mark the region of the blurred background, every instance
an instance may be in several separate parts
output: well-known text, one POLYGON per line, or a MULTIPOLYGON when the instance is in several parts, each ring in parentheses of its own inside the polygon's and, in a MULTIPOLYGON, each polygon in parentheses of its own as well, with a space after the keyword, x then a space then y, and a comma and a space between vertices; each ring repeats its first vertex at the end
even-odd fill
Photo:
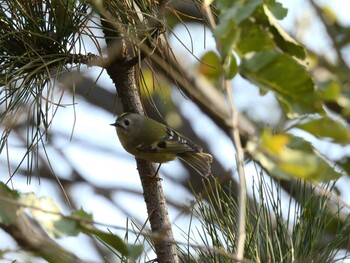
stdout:
MULTIPOLYGON (((110 125, 122 111, 114 85, 107 74, 96 67, 81 67, 74 72, 65 74, 59 78, 50 97, 62 106, 52 110, 52 123, 49 133, 40 135, 45 138, 45 145, 37 145, 34 150, 39 155, 27 155, 27 136, 31 131, 27 127, 28 119, 20 118, 0 156, 1 181, 5 182, 15 173, 9 185, 24 193, 34 192, 38 197, 48 197, 54 200, 66 214, 70 212, 69 201, 74 209, 82 208, 93 215, 94 220, 103 224, 124 227, 128 224, 126 218, 140 227, 148 220, 139 177, 134 158, 121 147, 114 128, 110 125)), ((212 172, 223 184, 232 177, 238 184, 238 177, 236 171, 235 150, 230 139, 225 132, 203 113, 199 107, 161 74, 152 80, 152 74, 145 69, 142 76, 149 89, 141 88, 143 102, 147 113, 150 117, 166 123, 203 147, 204 151, 213 154, 212 172)), ((338 56, 323 20, 315 7, 310 1, 294 0, 282 1, 283 6, 288 9, 288 16, 279 22, 283 28, 309 50, 331 64, 336 62, 338 56)), ((161 166, 160 175, 169 207, 170 217, 174 225, 179 227, 173 229, 176 240, 185 241, 181 229, 195 228, 198 223, 195 219, 191 221, 187 208, 193 201, 192 191, 201 192, 204 187, 197 173, 179 161, 175 161, 161 166)), ((281 128, 286 122, 279 105, 271 92, 261 96, 258 89, 240 76, 236 76, 232 83, 234 100, 239 111, 247 120, 247 129, 257 130, 261 127, 281 128)), ((187 19, 184 15, 183 22, 175 21, 169 36, 169 44, 178 61, 183 67, 194 75, 201 70, 199 59, 210 50, 216 52, 215 42, 210 31, 194 19, 187 19)), ((75 237, 65 237, 57 241, 64 247, 91 262, 99 262, 101 249, 96 241, 82 235, 75 237)), ((334 161, 350 154, 350 148, 315 138, 305 132, 296 129, 291 132, 302 137, 307 137, 320 152, 334 161)), ((346 28, 350 26, 348 3, 340 0, 327 1, 314 1, 317 6, 327 7, 340 27, 346 28)), ((348 204, 350 203, 349 176, 342 176, 336 185, 341 198, 348 204)), ((256 166, 247 160, 245 171, 247 178, 249 195, 258 174, 256 166)), ((194 6, 179 0, 175 6, 180 13, 195 17, 199 15, 194 6)), ((0 230, 0 250, 15 249, 17 244, 4 232, 0 230)), ((312 68, 315 78, 321 78, 326 74, 321 63, 312 68)), ((350 63, 349 44, 341 50, 341 55, 347 65, 350 63)), ((89 52, 95 53, 95 46, 87 38, 86 49, 89 52)), ((105 44, 102 38, 100 44, 103 51, 105 44)), ((118 234, 124 235, 126 231, 122 229, 118 234)))

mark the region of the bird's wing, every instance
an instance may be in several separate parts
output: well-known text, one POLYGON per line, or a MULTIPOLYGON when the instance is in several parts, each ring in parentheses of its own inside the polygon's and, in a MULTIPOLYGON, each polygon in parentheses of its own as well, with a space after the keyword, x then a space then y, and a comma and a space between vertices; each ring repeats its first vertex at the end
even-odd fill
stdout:
POLYGON ((155 153, 172 153, 195 152, 201 152, 202 150, 201 148, 185 137, 181 135, 174 130, 169 127, 166 127, 166 134, 161 140, 148 145, 140 144, 135 147, 138 151, 142 152, 155 153))

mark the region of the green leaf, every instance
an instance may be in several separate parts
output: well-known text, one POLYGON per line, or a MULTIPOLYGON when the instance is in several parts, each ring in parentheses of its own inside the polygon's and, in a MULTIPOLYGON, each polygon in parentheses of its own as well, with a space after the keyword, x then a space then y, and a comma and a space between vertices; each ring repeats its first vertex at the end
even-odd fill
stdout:
POLYGON ((256 9, 258 7, 262 5, 264 1, 260 0, 249 0, 247 1, 235 1, 237 7, 237 11, 235 15, 237 23, 240 23, 245 20, 249 18, 253 13, 256 9))
POLYGON ((315 86, 309 74, 303 66, 287 54, 282 54, 275 51, 260 51, 251 56, 247 56, 242 59, 240 67, 240 73, 246 78, 259 87, 263 91, 272 91, 287 114, 288 117, 295 117, 303 114, 323 112, 321 100, 318 97, 318 95, 315 91, 315 86))
POLYGON ((61 237, 65 235, 70 236, 77 236, 80 232, 81 234, 81 229, 80 229, 78 224, 76 220, 72 220, 71 218, 62 217, 58 220, 54 221, 53 226, 54 226, 56 231, 54 232, 56 233, 55 237, 61 237))
POLYGON ((345 157, 347 158, 344 158, 338 161, 337 164, 338 165, 348 174, 346 175, 350 175, 350 157, 345 157))
POLYGON ((236 21, 240 22, 245 19, 248 18, 258 5, 262 5, 263 4, 263 0, 254 0, 240 1, 224 0, 220 0, 218 1, 217 1, 216 5, 221 12, 221 14, 223 14, 234 11, 235 16, 239 19, 236 21))
POLYGON ((82 232, 89 235, 93 235, 99 238, 124 256, 130 259, 135 259, 140 256, 143 251, 143 245, 131 245, 126 243, 119 237, 110 233, 103 232, 92 225, 93 220, 92 215, 85 212, 84 210, 80 209, 80 210, 73 212, 70 217, 65 217, 61 216, 59 219, 54 221, 54 225, 56 233, 60 233, 62 237, 63 234, 71 236, 75 236, 82 232))
POLYGON ((222 12, 220 13, 225 13, 228 9, 232 7, 233 3, 232 0, 218 0, 216 4, 217 8, 222 12))
POLYGON ((214 79, 218 79, 221 76, 222 72, 222 68, 221 61, 218 55, 213 51, 207 51, 200 59, 201 63, 199 65, 199 72, 209 79, 210 80, 214 79))
POLYGON ((238 39, 237 45, 235 50, 241 55, 254 51, 271 50, 275 48, 275 44, 270 33, 267 28, 250 20, 243 21, 240 26, 241 34, 239 41, 238 39))
POLYGON ((254 160, 258 161, 262 167, 268 171, 273 176, 283 179, 300 178, 312 181, 327 181, 339 178, 342 174, 338 172, 330 165, 328 161, 315 150, 310 143, 301 138, 286 134, 273 134, 268 130, 264 130, 259 141, 252 141, 248 142, 247 147, 248 152, 250 153, 254 160))
POLYGON ((340 115, 346 119, 349 119, 350 115, 350 91, 346 89, 342 90, 342 84, 338 81, 334 80, 330 80, 319 84, 319 93, 322 100, 327 103, 327 105, 331 110, 332 108, 333 107, 338 108, 338 113, 339 111, 340 115))
POLYGON ((287 53, 300 59, 305 59, 306 55, 305 48, 301 45, 288 34, 279 24, 276 20, 272 13, 271 14, 270 10, 265 6, 264 5, 263 12, 264 15, 261 14, 259 18, 257 18, 261 21, 259 22, 265 25, 273 36, 273 39, 276 45, 283 51, 287 53))
POLYGON ((318 86, 319 88, 319 93, 323 101, 327 102, 331 101, 335 101, 336 102, 339 98, 341 94, 341 83, 338 83, 340 82, 334 80, 330 80, 319 84, 318 86))
POLYGON ((333 142, 343 144, 350 144, 350 131, 341 123, 326 116, 324 116, 319 118, 306 121, 306 122, 292 126, 304 130, 310 133, 318 138, 327 138, 332 139, 333 142))
POLYGON ((17 216, 17 211, 18 211, 20 207, 15 205, 14 206, 13 200, 14 202, 18 200, 19 196, 18 192, 13 190, 9 189, 4 183, 0 182, 0 221, 6 224, 10 224, 14 222, 16 220, 17 216))
POLYGON ((90 214, 85 211, 81 208, 81 209, 74 211, 71 216, 75 218, 75 217, 86 220, 92 221, 93 219, 93 218, 92 214, 90 214))
POLYGON ((65 235, 72 236, 77 236, 81 231, 80 223, 84 223, 88 222, 89 225, 93 220, 93 219, 92 215, 87 213, 82 209, 72 212, 71 216, 69 217, 62 217, 54 222, 54 226, 56 230, 56 232, 61 234, 61 236, 65 235))
POLYGON ((214 37, 215 37, 218 49, 224 61, 232 52, 232 49, 238 40, 240 36, 240 28, 238 25, 245 20, 248 19, 258 6, 262 5, 263 1, 261 0, 250 0, 245 2, 238 1, 234 2, 229 6, 227 2, 228 1, 218 2, 218 6, 222 6, 221 10, 222 14, 219 22, 213 33, 214 37))
POLYGON ((265 3, 274 16, 278 19, 281 20, 287 16, 288 10, 286 8, 285 9, 281 3, 277 2, 274 0, 266 0, 265 3))
POLYGON ((231 54, 231 55, 227 61, 226 61, 224 65, 225 75, 226 79, 233 79, 238 72, 238 68, 236 58, 234 54, 231 54))
POLYGON ((223 17, 223 18, 214 31, 213 34, 216 40, 217 46, 222 58, 225 59, 232 51, 233 46, 234 46, 238 39, 240 34, 240 29, 237 24, 234 18, 227 17, 223 17))
POLYGON ((85 234, 91 234, 98 237, 99 238, 122 254, 122 255, 131 259, 135 259, 140 256, 143 251, 143 246, 141 245, 131 245, 126 243, 119 237, 115 235, 108 233, 103 232, 88 224, 81 224, 80 227, 85 234))

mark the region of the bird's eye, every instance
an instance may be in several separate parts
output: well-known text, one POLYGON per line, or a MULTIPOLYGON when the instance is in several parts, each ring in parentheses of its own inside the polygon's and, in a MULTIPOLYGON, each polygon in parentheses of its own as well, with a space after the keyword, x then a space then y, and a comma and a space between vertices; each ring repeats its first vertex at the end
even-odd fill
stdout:
POLYGON ((127 126, 131 125, 130 124, 130 121, 128 120, 124 120, 124 124, 127 126))

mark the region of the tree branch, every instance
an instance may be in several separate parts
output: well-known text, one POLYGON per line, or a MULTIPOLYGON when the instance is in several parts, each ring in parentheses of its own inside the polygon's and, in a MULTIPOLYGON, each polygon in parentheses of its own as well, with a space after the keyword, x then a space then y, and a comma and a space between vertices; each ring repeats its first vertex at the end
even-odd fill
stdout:
POLYGON ((4 223, 0 222, 0 227, 15 239, 18 244, 24 249, 31 252, 35 253, 49 262, 73 262, 78 263, 83 261, 73 254, 64 249, 48 236, 38 223, 32 219, 23 212, 19 213, 14 223, 8 225, 4 223))
POLYGON ((310 3, 315 10, 318 16, 323 24, 328 35, 333 45, 333 47, 337 55, 337 59, 341 66, 346 72, 346 75, 348 75, 350 71, 350 70, 346 62, 343 57, 342 52, 341 54, 341 49, 339 46, 337 39, 336 40, 337 37, 334 31, 334 28, 328 23, 324 13, 322 9, 316 4, 314 0, 310 0, 310 3))
MULTIPOLYGON (((160 180, 156 180, 152 177, 155 173, 154 165, 144 160, 136 159, 138 169, 144 193, 143 193, 147 208, 148 215, 151 227, 152 233, 161 238, 153 238, 153 242, 158 262, 178 262, 176 247, 175 242, 168 242, 173 239, 173 235, 170 222, 165 198, 160 180)), ((117 89, 117 93, 122 103, 123 110, 127 112, 132 112, 144 114, 136 83, 134 67, 128 67, 126 62, 130 61, 130 56, 127 49, 125 37, 119 37, 124 34, 116 35, 117 30, 108 30, 112 26, 112 22, 101 19, 105 36, 110 41, 107 41, 108 54, 110 63, 106 69, 117 89), (118 53, 115 52, 117 49, 118 53)))

